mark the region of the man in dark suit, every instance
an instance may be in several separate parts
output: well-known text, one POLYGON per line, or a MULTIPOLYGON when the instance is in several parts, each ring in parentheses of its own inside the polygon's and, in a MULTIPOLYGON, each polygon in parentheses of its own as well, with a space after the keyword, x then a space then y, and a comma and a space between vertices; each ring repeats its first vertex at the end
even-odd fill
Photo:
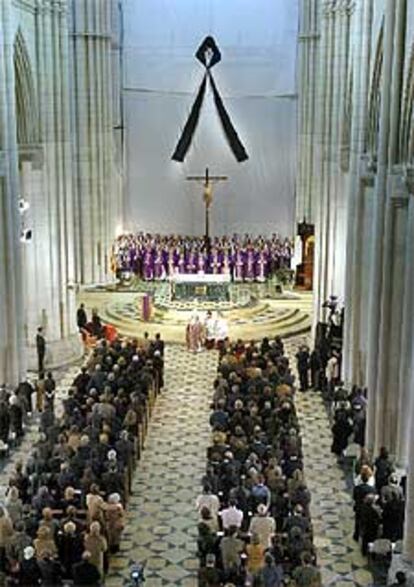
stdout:
POLYGON ((86 326, 87 322, 88 322, 84 304, 82 303, 81 302, 80 306, 77 311, 77 324, 79 331, 82 331, 86 326))
POLYGON ((163 358, 164 356, 164 349, 165 345, 163 339, 162 341, 160 333, 156 333, 154 342, 152 344, 152 352, 159 351, 161 357, 163 358))
POLYGON ((355 486, 353 492, 354 507, 355 517, 355 525, 353 537, 356 542, 359 538, 361 533, 361 515, 365 498, 369 495, 375 494, 375 488, 369 483, 370 479, 370 475, 369 468, 363 467, 361 470, 361 483, 355 486))
POLYGON ((82 587, 86 586, 93 587, 98 587, 100 584, 100 575, 95 565, 90 562, 91 553, 85 550, 82 556, 82 561, 77 563, 73 565, 72 571, 74 583, 76 587, 82 587))
POLYGON ((38 370, 39 376, 44 376, 44 361, 46 350, 46 341, 43 335, 43 328, 39 327, 37 330, 36 341, 36 345, 38 360, 38 370))
POLYGON ((306 346, 300 348, 299 352, 296 355, 297 363, 297 367, 299 375, 300 383, 300 387, 301 391, 306 391, 309 386, 308 380, 309 358, 309 352, 306 346))

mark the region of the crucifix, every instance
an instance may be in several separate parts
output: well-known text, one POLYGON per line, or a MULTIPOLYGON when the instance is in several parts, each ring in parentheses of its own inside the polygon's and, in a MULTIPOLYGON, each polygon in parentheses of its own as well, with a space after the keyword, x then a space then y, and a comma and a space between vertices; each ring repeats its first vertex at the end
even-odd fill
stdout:
POLYGON ((203 199, 205 206, 205 239, 208 249, 209 247, 210 237, 209 233, 210 223, 210 209, 213 199, 213 183, 226 180, 229 178, 226 176, 210 176, 208 167, 207 166, 204 176, 187 176, 186 180, 193 181, 202 181, 204 185, 203 199))

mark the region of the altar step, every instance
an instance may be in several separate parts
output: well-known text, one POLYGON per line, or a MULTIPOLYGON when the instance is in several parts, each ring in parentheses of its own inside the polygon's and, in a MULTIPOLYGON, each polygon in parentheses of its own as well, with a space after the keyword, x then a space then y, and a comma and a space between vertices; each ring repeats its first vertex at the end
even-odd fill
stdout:
MULTIPOLYGON (((297 335, 309 331, 311 324, 311 305, 307 303, 284 304, 284 302, 272 300, 271 302, 258 302, 254 308, 241 308, 222 312, 227 321, 228 319, 230 338, 250 338, 257 339, 262 337, 279 335, 284 337, 297 335)), ((101 314, 103 320, 115 326, 120 333, 130 337, 141 336, 144 330, 152 332, 161 331, 165 340, 172 342, 184 342, 185 328, 191 314, 189 310, 185 312, 156 310, 152 322, 142 322, 140 315, 140 308, 139 297, 126 303, 121 300, 110 302, 102 309, 101 314)))

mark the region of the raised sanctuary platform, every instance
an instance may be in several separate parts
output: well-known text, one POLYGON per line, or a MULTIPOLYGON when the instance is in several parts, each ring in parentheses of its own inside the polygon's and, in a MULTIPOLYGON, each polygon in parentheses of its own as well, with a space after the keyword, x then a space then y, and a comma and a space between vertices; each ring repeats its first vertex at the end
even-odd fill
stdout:
POLYGON ((178 300, 189 300, 210 301, 217 302, 230 301, 230 284, 231 280, 229 274, 211 274, 200 273, 196 274, 175 274, 170 277, 171 298, 173 301, 178 300))
POLYGON ((79 293, 78 301, 85 303, 86 309, 97 308, 101 317, 104 322, 114 325, 121 334, 133 337, 141 337, 144 331, 148 331, 151 336, 160 331, 165 341, 175 343, 185 343, 185 327, 195 309, 203 319, 208 310, 221 312, 228 323, 230 338, 235 339, 240 338, 257 340, 266 336, 292 336, 309 331, 311 325, 312 303, 312 294, 307 292, 296 292, 288 291, 283 294, 277 294, 273 284, 244 284, 224 283, 229 289, 231 301, 203 301, 199 299, 171 300, 170 282, 140 282, 141 289, 137 289, 137 284, 130 290, 117 290, 111 287, 103 288, 89 288, 79 293), (150 322, 142 322, 142 297, 149 293, 153 300, 153 313, 150 322))

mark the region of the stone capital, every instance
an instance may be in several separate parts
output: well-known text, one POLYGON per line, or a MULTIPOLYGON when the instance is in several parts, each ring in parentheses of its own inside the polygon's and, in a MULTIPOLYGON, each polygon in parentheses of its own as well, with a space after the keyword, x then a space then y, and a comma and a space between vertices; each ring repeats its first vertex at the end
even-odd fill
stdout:
POLYGON ((335 12, 336 8, 336 4, 335 0, 326 0, 322 8, 322 13, 323 17, 327 19, 333 16, 335 12))
POLYGON ((318 40, 320 39, 320 33, 316 31, 309 31, 298 36, 298 41, 301 42, 308 42, 318 40))
POLYGON ((361 182, 370 187, 374 186, 376 172, 377 170, 377 165, 376 160, 371 157, 366 156, 368 155, 363 155, 360 160, 360 170, 359 170, 361 182))
POLYGON ((41 11, 44 13, 52 13, 54 9, 53 2, 53 0, 43 0, 42 2, 41 11))
POLYGON ((4 177, 6 173, 6 169, 5 152, 1 150, 0 151, 0 177, 4 177))
POLYGON ((405 181, 408 191, 411 195, 414 195, 414 166, 408 166, 404 168, 404 173, 405 181))
POLYGON ((348 16, 350 12, 353 3, 349 0, 340 0, 337 5, 336 9, 338 13, 342 16, 348 16))

